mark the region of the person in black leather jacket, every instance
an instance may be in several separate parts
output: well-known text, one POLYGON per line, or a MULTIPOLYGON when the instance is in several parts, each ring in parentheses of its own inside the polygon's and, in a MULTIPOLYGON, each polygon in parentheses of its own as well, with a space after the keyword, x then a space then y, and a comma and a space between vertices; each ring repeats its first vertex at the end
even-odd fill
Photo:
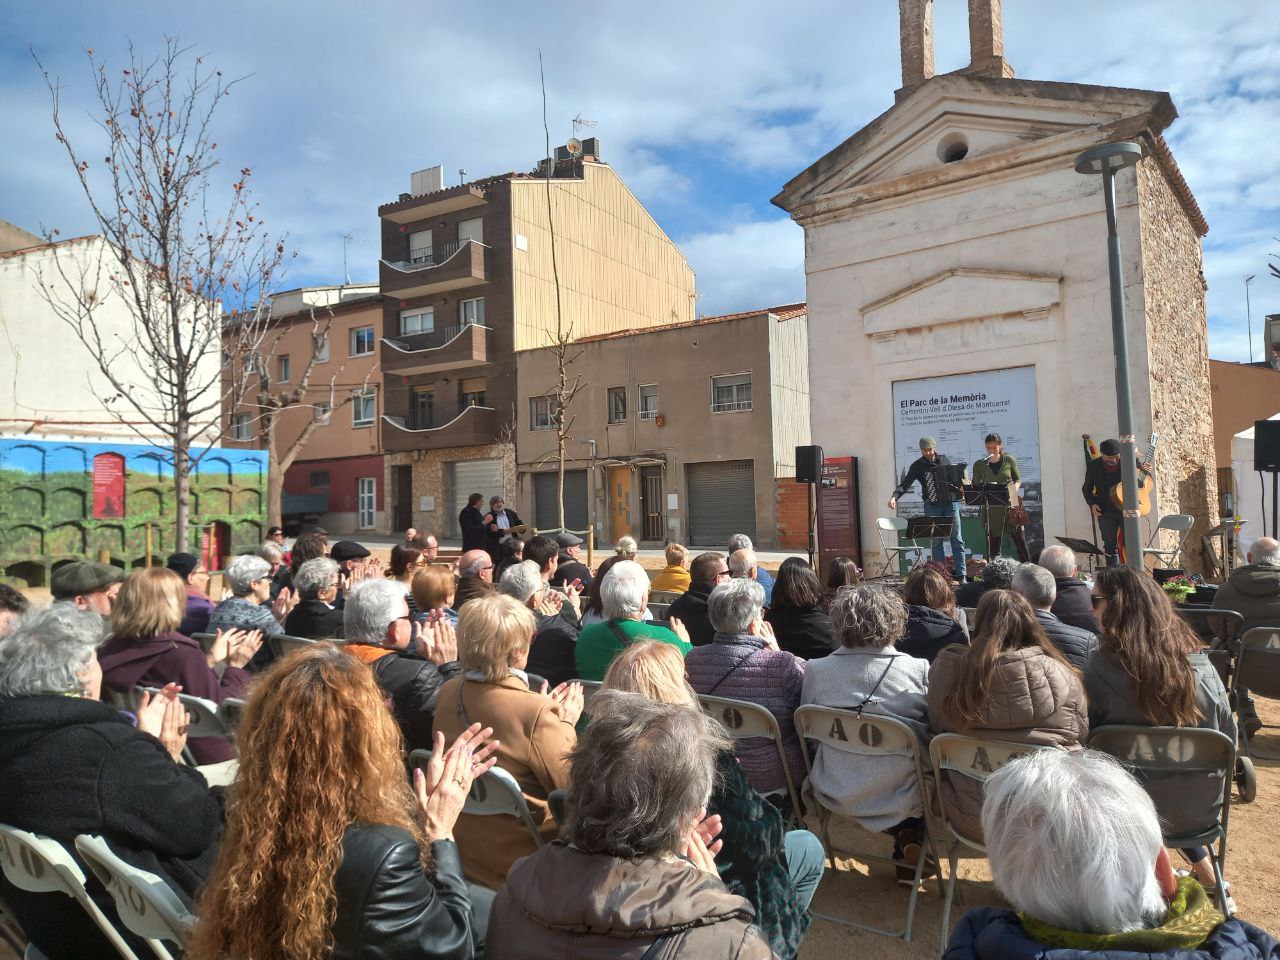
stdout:
POLYGON ((441 617, 425 623, 417 623, 411 619, 402 585, 394 580, 376 579, 361 581, 350 591, 344 611, 344 633, 347 652, 369 665, 378 683, 392 701, 392 712, 399 723, 409 749, 430 748, 436 699, 443 682, 459 672, 456 656, 456 641, 451 624, 441 617))
MULTIPOLYGON (((727 582, 730 576, 726 557, 719 553, 709 552, 695 556, 690 568, 691 584, 687 592, 672 603, 668 615, 682 622, 688 630, 692 646, 701 646, 711 643, 716 631, 711 625, 708 612, 708 599, 712 591, 718 584, 727 582)), ((598 577, 603 578, 603 567, 598 577)))
POLYGON ((416 817, 409 816, 415 802, 403 774, 402 741, 369 670, 339 646, 324 644, 295 652, 274 665, 255 686, 238 732, 240 763, 225 839, 201 904, 186 960, 220 960, 225 957, 331 958, 338 960, 466 960, 477 955, 479 938, 452 831, 473 780, 493 765, 487 732, 472 724, 445 753, 443 738, 435 738, 427 770, 415 770, 416 817), (329 903, 337 907, 330 923, 329 903))

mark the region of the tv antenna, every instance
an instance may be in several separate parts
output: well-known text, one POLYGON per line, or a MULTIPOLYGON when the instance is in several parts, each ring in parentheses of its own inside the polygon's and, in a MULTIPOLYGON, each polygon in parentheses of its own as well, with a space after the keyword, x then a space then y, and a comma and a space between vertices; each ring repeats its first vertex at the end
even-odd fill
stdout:
POLYGON ((354 233, 350 232, 343 235, 343 265, 344 285, 351 285, 348 267, 348 245, 352 242, 361 242, 354 233))
POLYGON ((597 122, 592 120, 586 119, 579 114, 572 121, 573 135, 568 141, 566 145, 566 149, 570 156, 574 158, 582 156, 583 146, 579 136, 580 128, 585 127, 593 127, 597 126, 597 122))

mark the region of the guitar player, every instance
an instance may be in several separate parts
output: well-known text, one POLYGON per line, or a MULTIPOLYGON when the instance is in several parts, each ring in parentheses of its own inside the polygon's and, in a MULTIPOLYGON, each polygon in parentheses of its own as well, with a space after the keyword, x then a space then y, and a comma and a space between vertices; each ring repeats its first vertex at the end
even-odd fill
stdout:
MULTIPOLYGON (((1088 464, 1081 493, 1097 521, 1103 542, 1107 567, 1119 564, 1118 539, 1123 523, 1123 512, 1111 498, 1111 492, 1121 481, 1121 447, 1116 439, 1107 439, 1100 444, 1099 450, 1101 455, 1088 464)), ((1138 464, 1138 470, 1144 470, 1144 464, 1138 464)))

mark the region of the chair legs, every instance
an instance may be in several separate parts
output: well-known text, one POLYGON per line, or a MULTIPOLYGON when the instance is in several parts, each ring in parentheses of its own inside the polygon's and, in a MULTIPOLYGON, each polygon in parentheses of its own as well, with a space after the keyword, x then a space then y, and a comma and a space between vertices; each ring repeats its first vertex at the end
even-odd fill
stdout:
POLYGON ((941 927, 939 938, 939 957, 944 954, 949 937, 950 929, 950 915, 956 892, 958 873, 958 841, 952 840, 949 845, 947 853, 948 857, 948 873, 943 881, 944 897, 941 927))

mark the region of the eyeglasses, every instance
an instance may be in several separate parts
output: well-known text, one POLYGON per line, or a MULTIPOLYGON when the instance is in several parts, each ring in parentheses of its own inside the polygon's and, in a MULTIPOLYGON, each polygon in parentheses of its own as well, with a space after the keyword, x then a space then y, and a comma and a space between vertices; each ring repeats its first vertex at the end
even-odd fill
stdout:
POLYGON ((1104 597, 1100 595, 1091 595, 1091 602, 1094 607, 1105 601, 1104 597))
POLYGON ((716 571, 716 577, 722 576, 726 576, 730 575, 731 571, 727 568, 725 569, 716 571))

